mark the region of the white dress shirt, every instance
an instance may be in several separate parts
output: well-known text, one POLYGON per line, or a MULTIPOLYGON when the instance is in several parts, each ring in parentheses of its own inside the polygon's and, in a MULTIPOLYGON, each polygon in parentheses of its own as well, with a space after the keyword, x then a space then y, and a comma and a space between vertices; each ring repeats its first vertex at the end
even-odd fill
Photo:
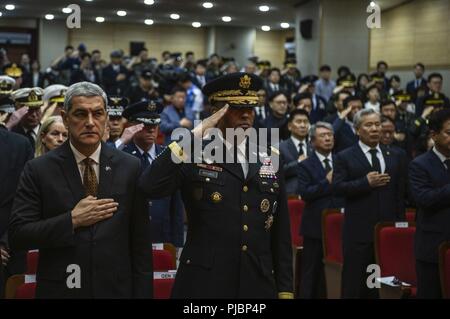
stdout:
MULTIPOLYGON (((153 161, 156 157, 156 148, 154 143, 147 153, 149 155, 148 160, 151 165, 153 161)), ((145 151, 140 148, 140 147, 136 145, 136 147, 139 151, 142 157, 145 151)))
MULTIPOLYGON (((245 179, 247 176, 249 168, 249 164, 247 159, 245 155, 246 153, 246 139, 245 139, 238 145, 237 150, 237 160, 241 165, 244 175, 245 179)), ((223 137, 220 133, 219 138, 223 141, 229 152, 231 150, 233 146, 225 139, 223 137)))
MULTIPOLYGON (((81 153, 70 143, 70 146, 74 155, 79 171, 82 182, 84 183, 83 179, 85 167, 85 165, 83 162, 87 157, 81 153)), ((99 164, 100 160, 101 144, 99 144, 98 148, 89 156, 94 162, 93 167, 95 174, 97 178, 97 182, 99 182, 99 164)))
MULTIPOLYGON (((372 166, 372 154, 370 153, 371 147, 359 141, 359 145, 366 157, 370 165, 372 166)), ((385 173, 386 168, 386 164, 381 150, 378 144, 377 147, 374 149, 377 149, 377 157, 380 163, 381 171, 381 173, 385 173)))
POLYGON ((294 135, 291 135, 291 139, 294 144, 296 148, 298 153, 300 153, 300 149, 299 144, 302 143, 303 145, 302 147, 303 153, 306 157, 307 155, 307 142, 305 138, 303 141, 301 141, 293 136, 294 135))
POLYGON ((279 84, 270 83, 270 84, 272 91, 277 92, 275 91, 279 91, 279 84))
POLYGON ((329 161, 329 164, 332 169, 333 169, 333 164, 332 155, 331 153, 326 157, 320 153, 316 151, 315 152, 324 169, 326 169, 325 160, 326 159, 330 160, 329 161))
POLYGON ((446 166, 445 161, 449 159, 450 158, 445 157, 442 153, 437 150, 436 147, 433 147, 433 151, 438 157, 446 169, 450 169, 446 166))

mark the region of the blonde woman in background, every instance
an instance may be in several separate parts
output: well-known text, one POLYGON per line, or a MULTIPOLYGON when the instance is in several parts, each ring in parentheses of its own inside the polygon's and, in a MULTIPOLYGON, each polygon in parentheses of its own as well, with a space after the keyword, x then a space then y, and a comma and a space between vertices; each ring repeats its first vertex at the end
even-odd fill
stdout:
POLYGON ((39 157, 56 148, 63 144, 68 138, 68 133, 66 128, 61 117, 59 116, 51 116, 44 121, 40 128, 38 133, 38 137, 36 143, 36 148, 35 157, 39 157))

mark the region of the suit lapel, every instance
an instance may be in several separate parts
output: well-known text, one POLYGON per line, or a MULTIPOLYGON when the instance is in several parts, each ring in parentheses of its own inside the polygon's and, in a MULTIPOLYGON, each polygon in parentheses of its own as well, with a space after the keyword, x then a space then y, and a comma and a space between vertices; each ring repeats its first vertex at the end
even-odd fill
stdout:
POLYGON ((372 168, 371 164, 370 163, 359 145, 360 144, 356 144, 354 147, 356 148, 354 154, 356 158, 367 170, 371 170, 372 168))
POLYGON ((65 177, 71 191, 73 195, 74 203, 78 203, 81 199, 85 197, 85 190, 83 186, 82 181, 80 174, 79 169, 72 151, 69 144, 69 141, 68 141, 55 151, 59 153, 60 160, 61 158, 60 164, 63 174, 65 177))
POLYGON ((326 176, 326 172, 320 160, 314 151, 311 155, 311 157, 313 160, 312 162, 314 166, 314 171, 317 172, 318 175, 320 179, 324 178, 326 176))
POLYGON ((99 179, 98 198, 103 198, 111 195, 111 191, 110 190, 112 185, 114 169, 112 160, 113 154, 110 148, 103 143, 102 142, 101 154, 100 152, 99 179))
POLYGON ((297 159, 299 156, 299 152, 297 150, 297 146, 295 145, 294 144, 291 138, 289 138, 288 141, 288 146, 289 152, 293 155, 294 159, 297 159))
POLYGON ((386 167, 385 169, 385 173, 389 173, 392 172, 394 162, 393 164, 392 152, 389 149, 385 147, 380 145, 381 150, 383 155, 386 167))

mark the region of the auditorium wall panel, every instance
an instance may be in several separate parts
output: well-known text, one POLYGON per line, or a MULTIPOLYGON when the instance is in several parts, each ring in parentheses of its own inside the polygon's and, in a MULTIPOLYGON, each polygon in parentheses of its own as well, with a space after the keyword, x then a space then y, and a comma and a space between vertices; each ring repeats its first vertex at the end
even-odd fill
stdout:
POLYGON ((382 12, 381 16, 382 28, 371 30, 370 61, 371 68, 375 68, 377 61, 384 60, 393 68, 401 68, 410 67, 419 61, 428 66, 436 67, 446 69, 450 68, 450 6, 448 0, 414 0, 389 10, 382 12))
POLYGON ((259 57, 262 60, 267 60, 271 61, 273 66, 279 67, 283 67, 283 63, 285 59, 285 51, 284 46, 286 39, 295 35, 295 30, 293 29, 291 30, 276 30, 268 32, 257 30, 255 44, 254 49, 255 55, 259 57))
POLYGON ((139 24, 130 24, 108 23, 101 24, 95 23, 83 23, 82 28, 70 30, 69 35, 69 42, 75 46, 79 43, 83 43, 87 45, 89 50, 96 49, 101 50, 104 57, 108 58, 110 52, 115 49, 121 49, 128 53, 129 51, 129 43, 132 41, 141 41, 145 43, 149 51, 150 56, 160 58, 161 52, 165 50, 182 52, 193 51, 198 58, 204 57, 206 53, 206 30, 203 28, 196 29, 186 26, 165 26, 161 25, 147 26, 143 26, 139 24))

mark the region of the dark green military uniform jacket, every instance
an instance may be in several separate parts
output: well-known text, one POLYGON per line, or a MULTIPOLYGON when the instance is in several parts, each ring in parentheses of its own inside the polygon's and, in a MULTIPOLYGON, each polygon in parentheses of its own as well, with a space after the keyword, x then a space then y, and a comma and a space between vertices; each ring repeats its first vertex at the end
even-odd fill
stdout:
MULTIPOLYGON (((240 163, 212 163, 205 161, 198 163, 186 163, 186 154, 181 151, 180 144, 173 142, 160 154, 151 167, 143 173, 140 183, 141 188, 152 198, 166 197, 180 188, 186 209, 188 220, 187 240, 180 258, 180 264, 172 294, 173 298, 291 298, 293 290, 293 271, 290 227, 284 179, 281 169, 276 173, 269 155, 266 151, 257 163, 250 163, 246 179, 240 163), (176 164, 171 157, 183 158, 184 162, 176 164)), ((272 147, 272 156, 278 156, 278 151, 272 147)))

